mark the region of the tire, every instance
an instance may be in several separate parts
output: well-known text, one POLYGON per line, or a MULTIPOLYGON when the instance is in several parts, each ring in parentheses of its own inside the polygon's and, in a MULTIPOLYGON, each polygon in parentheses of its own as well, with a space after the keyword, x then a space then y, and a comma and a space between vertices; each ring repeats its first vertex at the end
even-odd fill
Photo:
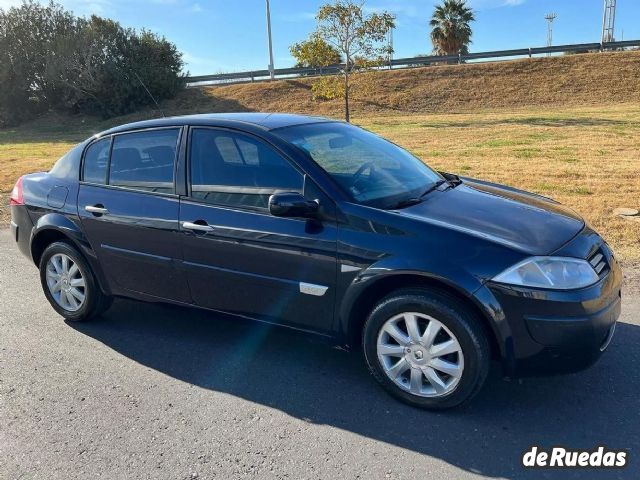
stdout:
POLYGON ((104 294, 100 288, 93 272, 84 257, 75 247, 65 242, 54 242, 47 247, 42 254, 39 267, 41 284, 47 299, 55 310, 68 321, 76 322, 89 320, 98 316, 110 307, 112 298, 104 294), (66 263, 68 267, 66 274, 63 267, 66 263), (78 293, 82 294, 82 301, 77 297, 78 293), (78 269, 72 268, 74 264, 78 269))
POLYGON ((459 300, 445 292, 425 289, 409 289, 395 292, 378 303, 368 317, 364 326, 362 339, 364 356, 370 372, 385 390, 405 403, 425 409, 440 410, 459 406, 471 400, 480 390, 486 379, 490 363, 490 348, 488 339, 480 319, 471 311, 463 306, 459 300), (410 324, 418 326, 410 329, 410 324))

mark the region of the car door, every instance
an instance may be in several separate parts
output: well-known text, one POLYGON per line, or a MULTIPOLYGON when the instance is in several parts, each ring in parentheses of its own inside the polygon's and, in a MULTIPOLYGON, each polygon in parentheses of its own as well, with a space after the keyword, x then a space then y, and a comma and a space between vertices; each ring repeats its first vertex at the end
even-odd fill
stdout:
MULTIPOLYGON (((181 203, 180 214, 184 263, 192 297, 196 304, 204 307, 322 332, 330 331, 333 315, 336 275, 336 226, 333 220, 322 221, 298 218, 278 218, 268 212, 268 198, 275 192, 304 192, 316 199, 322 195, 314 184, 269 144, 251 135, 230 130, 213 128, 191 128, 189 151, 189 194, 181 203)), ((326 208, 332 202, 327 198, 323 198, 326 208)))
POLYGON ((84 230, 114 293, 125 295, 135 293, 181 302, 191 302, 185 276, 179 265, 181 254, 179 231, 179 199, 175 192, 175 164, 182 130, 179 126, 122 133, 97 140, 86 149, 83 160, 83 173, 78 196, 78 211, 84 230))

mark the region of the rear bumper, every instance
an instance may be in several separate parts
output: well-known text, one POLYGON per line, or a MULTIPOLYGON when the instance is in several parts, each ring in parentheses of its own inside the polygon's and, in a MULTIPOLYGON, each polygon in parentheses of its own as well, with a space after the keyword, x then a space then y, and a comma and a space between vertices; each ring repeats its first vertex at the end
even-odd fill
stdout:
POLYGON ((32 260, 30 244, 33 225, 26 206, 24 205, 11 205, 11 220, 10 224, 11 234, 19 249, 28 259, 32 260))
POLYGON ((16 242, 18 241, 18 237, 19 229, 18 225, 12 220, 10 223, 10 228, 11 236, 16 242))
POLYGON ((610 270, 599 282, 587 288, 568 291, 555 291, 514 287, 495 284, 487 285, 502 310, 510 331, 508 356, 505 360, 506 373, 511 376, 524 376, 574 372, 591 366, 608 346, 615 330, 615 324, 621 312, 621 293, 622 273, 616 261, 611 257, 610 270))

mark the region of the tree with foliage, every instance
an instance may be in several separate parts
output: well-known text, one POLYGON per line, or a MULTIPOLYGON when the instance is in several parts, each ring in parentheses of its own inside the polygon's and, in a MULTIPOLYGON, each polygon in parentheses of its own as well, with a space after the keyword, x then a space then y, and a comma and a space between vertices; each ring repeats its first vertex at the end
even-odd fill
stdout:
POLYGON ((443 3, 435 8, 430 24, 431 28, 431 39, 434 49, 435 55, 450 55, 467 54, 469 51, 468 47, 471 42, 472 31, 470 23, 475 20, 474 14, 471 8, 467 6, 466 0, 443 0, 443 3))
POLYGON ((337 50, 343 58, 344 63, 343 72, 343 93, 345 105, 345 121, 350 121, 349 95, 350 91, 350 76, 353 71, 365 65, 370 65, 371 60, 379 61, 384 55, 389 53, 388 48, 384 41, 389 30, 394 27, 394 18, 389 12, 366 14, 363 10, 363 3, 356 3, 352 0, 339 0, 334 3, 322 5, 316 17, 318 24, 316 35, 337 50))
POLYGON ((88 19, 75 17, 58 4, 42 5, 33 0, 5 11, 0 8, 0 125, 21 122, 48 110, 99 115, 106 117, 128 113, 153 102, 143 83, 156 99, 172 98, 183 85, 182 58, 175 45, 165 39, 145 30, 140 32, 123 28, 118 22, 94 16, 88 19))
POLYGON ((341 56, 339 51, 334 47, 328 43, 321 37, 314 33, 308 39, 298 43, 293 44, 290 48, 290 53, 297 61, 295 66, 299 68, 304 67, 313 67, 318 68, 341 63, 341 56))
POLYGON ((50 47, 59 36, 71 34, 75 30, 74 17, 57 5, 43 6, 31 0, 18 8, 13 8, 6 12, 0 9, 0 124, 10 118, 14 122, 22 121, 46 107, 46 99, 55 96, 55 88, 45 74, 45 64, 49 55, 50 47))

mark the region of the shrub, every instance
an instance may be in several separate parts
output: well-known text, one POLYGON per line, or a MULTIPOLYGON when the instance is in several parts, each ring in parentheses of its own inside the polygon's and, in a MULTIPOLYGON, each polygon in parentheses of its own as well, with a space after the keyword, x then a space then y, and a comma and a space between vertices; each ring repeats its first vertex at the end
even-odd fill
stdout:
POLYGON ((341 77, 335 76, 327 76, 320 78, 313 83, 311 89, 313 99, 322 101, 329 100, 335 100, 344 96, 344 83, 341 77))
POLYGON ((183 63, 181 54, 171 42, 146 30, 140 32, 124 28, 118 22, 94 16, 88 19, 75 17, 54 2, 45 7, 31 0, 6 11, 0 10, 0 124, 18 123, 47 110, 92 114, 106 117, 128 113, 153 102, 144 85, 157 100, 174 97, 183 84, 183 63))

